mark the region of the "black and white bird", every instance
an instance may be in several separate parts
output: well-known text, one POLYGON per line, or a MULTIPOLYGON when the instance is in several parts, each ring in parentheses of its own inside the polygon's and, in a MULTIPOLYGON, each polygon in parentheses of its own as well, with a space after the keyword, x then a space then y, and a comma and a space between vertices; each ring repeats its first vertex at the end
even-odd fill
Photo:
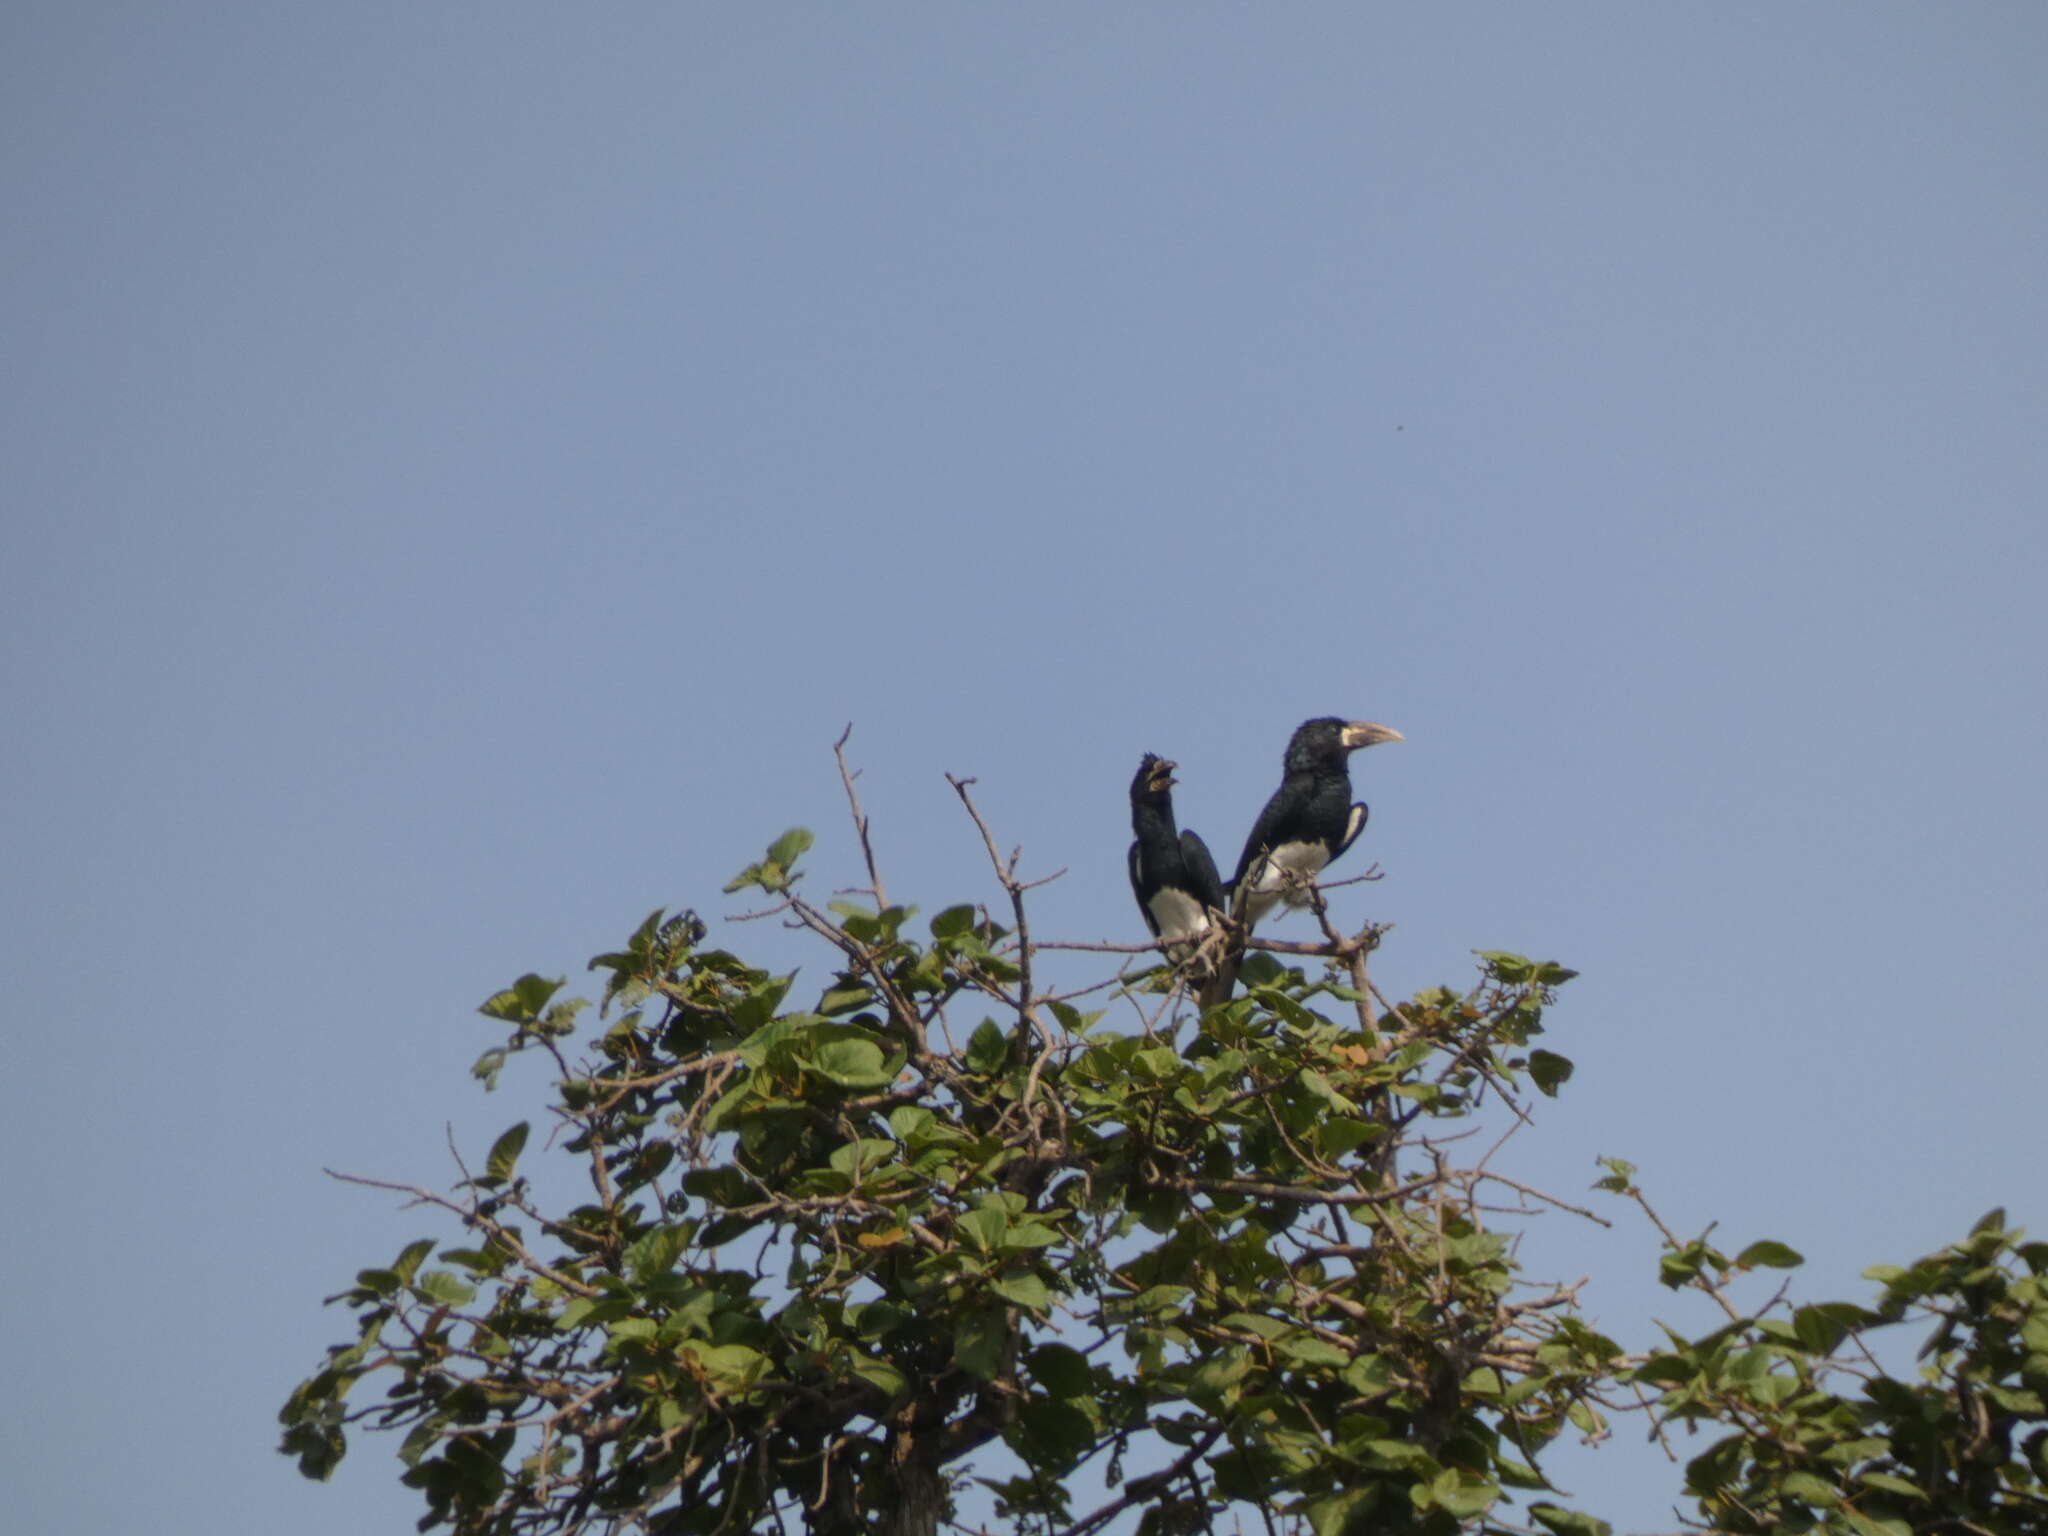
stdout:
POLYGON ((1171 962, 1179 964, 1191 957, 1214 928, 1226 906, 1224 892, 1215 862, 1203 839, 1192 831, 1177 831, 1171 793, 1175 763, 1148 753, 1143 757, 1129 792, 1134 839, 1127 855, 1132 888, 1145 921, 1171 962))
POLYGON ((1292 735, 1283 760, 1283 781, 1259 816, 1246 843, 1230 887, 1235 912, 1248 930, 1282 901, 1294 907, 1307 901, 1304 884, 1350 847, 1366 824, 1369 812, 1365 803, 1353 803, 1349 769, 1349 753, 1378 743, 1404 740, 1400 732, 1382 724, 1323 717, 1304 722, 1292 735))

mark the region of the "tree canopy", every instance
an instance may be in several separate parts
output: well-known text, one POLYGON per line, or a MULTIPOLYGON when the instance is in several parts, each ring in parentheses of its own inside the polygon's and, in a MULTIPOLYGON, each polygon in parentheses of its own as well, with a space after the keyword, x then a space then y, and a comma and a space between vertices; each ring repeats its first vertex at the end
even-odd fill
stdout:
POLYGON ((330 1474, 358 1428, 392 1431, 426 1528, 483 1533, 937 1532, 946 1525, 1067 1536, 1246 1529, 1338 1533, 1603 1532, 1545 1479, 1545 1447, 1639 1414, 1680 1461, 1681 1519, 1732 1533, 2048 1533, 2048 1253, 1991 1213, 1955 1246, 1903 1267, 1874 1268, 1865 1302, 1804 1301, 1742 1277, 1801 1263, 1782 1241, 1724 1246, 1669 1230, 1618 1160, 1597 1181, 1616 1209, 1636 1208, 1663 1283, 1708 1295, 1726 1320, 1708 1333, 1624 1345, 1588 1325, 1575 1288, 1530 1283, 1512 1240, 1533 1211, 1605 1218, 1517 1179, 1506 1159, 1537 1103, 1568 1088, 1571 1062, 1537 1043, 1568 968, 1484 951, 1470 980, 1390 1001, 1370 975, 1384 926, 1342 927, 1315 891, 1316 941, 1249 940, 1237 996, 1198 1015, 1182 975, 1132 945, 1050 942, 1032 934, 1028 882, 954 780, 1002 889, 995 902, 919 910, 890 900, 850 773, 845 776, 864 882, 851 899, 808 895, 809 832, 786 832, 729 886, 819 945, 830 975, 809 990, 717 943, 695 911, 656 911, 591 967, 603 980, 596 1007, 529 973, 481 1006, 505 1035, 475 1066, 487 1086, 546 1075, 546 1111, 509 1127, 445 1189, 357 1177, 436 1213, 436 1231, 358 1274, 340 1297, 353 1326, 285 1404, 283 1448, 315 1479, 330 1474), (1872 1341, 1918 1325, 1918 1368, 1893 1375, 1872 1341), (1090 986, 1062 974, 1091 951, 1122 970, 1090 986))

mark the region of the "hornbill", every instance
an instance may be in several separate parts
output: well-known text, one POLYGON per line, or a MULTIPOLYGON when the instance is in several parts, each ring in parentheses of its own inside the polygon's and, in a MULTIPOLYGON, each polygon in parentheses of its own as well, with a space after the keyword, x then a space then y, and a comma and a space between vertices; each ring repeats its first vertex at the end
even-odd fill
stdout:
POLYGON ((1179 964, 1191 957, 1214 928, 1226 903, 1217 867, 1204 841, 1193 831, 1177 832, 1171 794, 1176 763, 1145 753, 1129 792, 1134 839, 1127 855, 1132 888, 1147 925, 1172 963, 1179 964))
POLYGON ((1247 931, 1282 901, 1299 906, 1307 900, 1300 881, 1312 877, 1349 848, 1366 823, 1369 812, 1365 803, 1352 803, 1348 763, 1349 753, 1378 743, 1403 740, 1401 733, 1385 725, 1323 717, 1304 722, 1293 734, 1283 759, 1283 782, 1264 807, 1247 840, 1231 884, 1233 911, 1247 931))

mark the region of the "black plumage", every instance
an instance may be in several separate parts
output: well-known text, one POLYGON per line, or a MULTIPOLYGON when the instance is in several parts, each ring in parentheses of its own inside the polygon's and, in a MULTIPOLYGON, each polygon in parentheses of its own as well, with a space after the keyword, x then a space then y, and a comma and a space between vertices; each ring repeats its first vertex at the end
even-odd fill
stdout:
POLYGON ((1177 964, 1187 960, 1211 932, 1226 903, 1218 869, 1204 841, 1194 831, 1177 831, 1171 793, 1175 763, 1146 753, 1129 790, 1134 839, 1127 855, 1132 888, 1146 923, 1170 960, 1177 964))
POLYGON ((1282 901, 1298 906, 1306 900, 1301 881, 1313 876, 1348 849, 1366 824, 1369 807, 1351 800, 1349 753, 1378 743, 1404 740, 1400 732, 1384 725, 1322 717, 1304 722, 1292 735, 1283 760, 1283 781, 1262 811, 1246 843, 1230 886, 1235 912, 1249 929, 1282 901))

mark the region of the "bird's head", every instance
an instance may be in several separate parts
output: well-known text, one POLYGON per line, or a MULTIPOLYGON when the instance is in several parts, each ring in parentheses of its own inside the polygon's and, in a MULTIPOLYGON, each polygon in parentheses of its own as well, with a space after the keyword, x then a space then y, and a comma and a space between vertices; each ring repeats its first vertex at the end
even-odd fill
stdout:
POLYGON ((1178 764, 1147 752, 1143 757, 1130 791, 1132 800, 1159 800, 1166 797, 1174 783, 1173 772, 1178 764))
POLYGON ((1392 727, 1368 721, 1345 721, 1337 717, 1320 717, 1303 723, 1293 734, 1286 753, 1285 766, 1289 773, 1309 771, 1319 767, 1342 767, 1350 752, 1381 743, 1406 739, 1392 727))

